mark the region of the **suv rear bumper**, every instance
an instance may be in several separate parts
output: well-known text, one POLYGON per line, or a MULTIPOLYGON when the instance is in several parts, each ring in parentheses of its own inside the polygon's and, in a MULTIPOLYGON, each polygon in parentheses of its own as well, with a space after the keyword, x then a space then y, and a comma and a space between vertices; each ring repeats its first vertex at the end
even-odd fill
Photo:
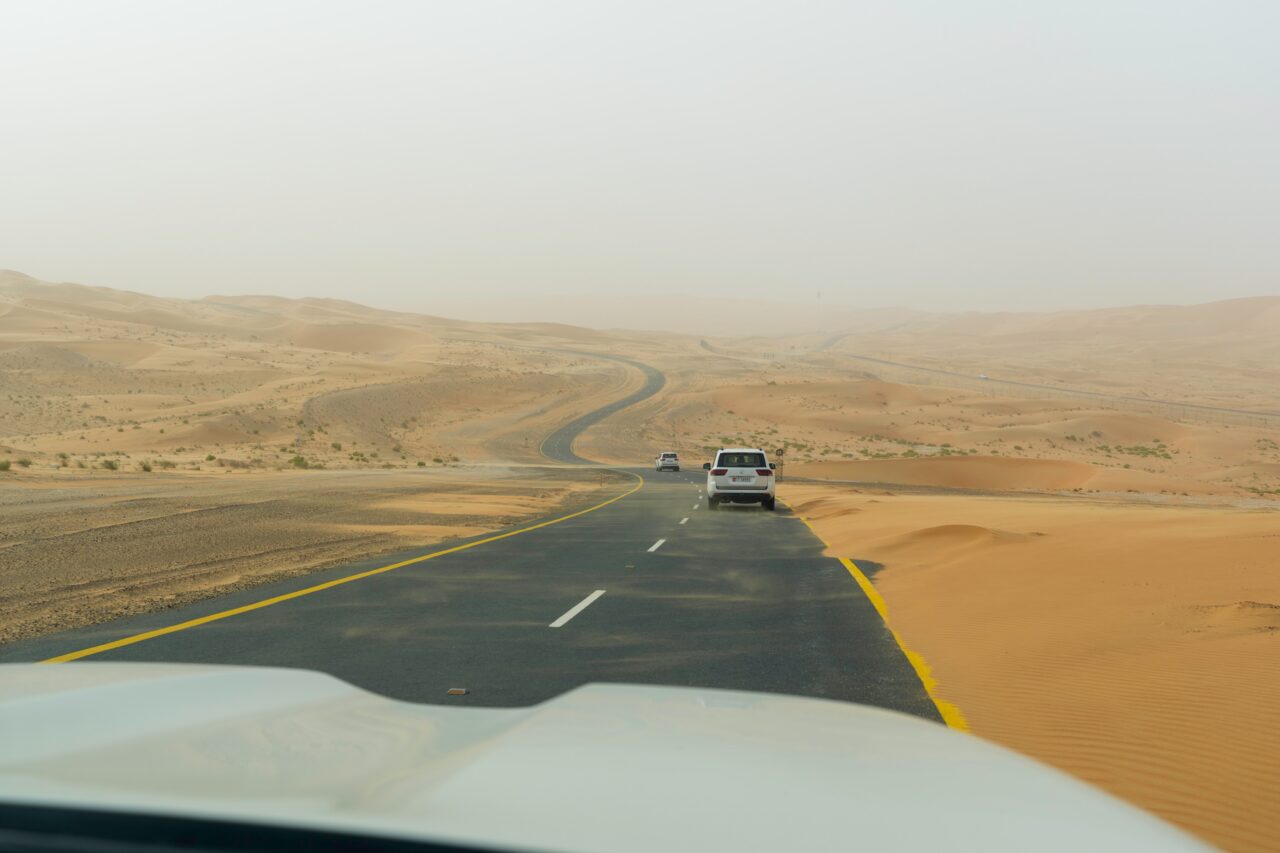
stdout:
POLYGON ((710 497, 722 503, 761 503, 773 499, 773 494, 762 490, 749 492, 741 491, 718 491, 711 493, 710 497))

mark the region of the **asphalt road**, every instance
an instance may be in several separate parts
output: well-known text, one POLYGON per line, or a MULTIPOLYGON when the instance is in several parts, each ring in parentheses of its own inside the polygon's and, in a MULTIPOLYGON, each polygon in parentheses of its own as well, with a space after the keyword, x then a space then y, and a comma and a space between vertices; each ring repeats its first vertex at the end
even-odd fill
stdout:
MULTIPOLYGON (((876 705, 939 720, 938 711, 874 608, 839 561, 822 555, 822 545, 802 521, 783 509, 770 513, 752 505, 707 511, 701 470, 659 474, 644 468, 628 470, 631 494, 555 523, 517 527, 509 535, 477 537, 475 545, 420 561, 441 548, 387 556, 169 610, 15 643, 0 649, 0 662, 44 660, 116 642, 79 660, 151 661, 300 667, 324 671, 364 688, 405 701, 524 707, 589 682, 621 682, 729 688, 838 699, 876 705), (420 560, 353 580, 343 579, 406 560, 420 560)), ((548 456, 576 460, 571 441, 583 428, 629 403, 620 401, 560 429, 546 441, 548 456)), ((649 367, 647 389, 661 388, 663 376, 649 367)))

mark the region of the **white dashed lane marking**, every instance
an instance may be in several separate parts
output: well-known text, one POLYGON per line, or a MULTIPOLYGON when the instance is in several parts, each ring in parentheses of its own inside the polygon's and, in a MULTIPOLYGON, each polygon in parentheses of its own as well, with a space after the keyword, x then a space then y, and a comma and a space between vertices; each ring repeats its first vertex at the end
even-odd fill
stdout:
POLYGON ((559 628, 563 626, 605 593, 607 591, 602 589, 595 591, 580 602, 548 626, 551 628, 559 628))

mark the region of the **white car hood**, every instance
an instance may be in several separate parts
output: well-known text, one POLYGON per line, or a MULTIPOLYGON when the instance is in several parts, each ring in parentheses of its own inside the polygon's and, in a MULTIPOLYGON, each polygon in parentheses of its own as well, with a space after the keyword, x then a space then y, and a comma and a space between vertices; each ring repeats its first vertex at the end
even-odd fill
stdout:
POLYGON ((0 665, 0 802, 64 806, 211 818, 459 843, 500 849, 589 851, 833 849, 905 850, 1074 851, 1089 849, 1202 850, 1199 843, 1154 818, 1040 764, 966 734, 901 714, 846 703, 717 690, 600 684, 586 686, 535 707, 516 709, 449 708, 391 701, 318 673, 296 670, 144 664, 74 663, 58 665, 0 665))

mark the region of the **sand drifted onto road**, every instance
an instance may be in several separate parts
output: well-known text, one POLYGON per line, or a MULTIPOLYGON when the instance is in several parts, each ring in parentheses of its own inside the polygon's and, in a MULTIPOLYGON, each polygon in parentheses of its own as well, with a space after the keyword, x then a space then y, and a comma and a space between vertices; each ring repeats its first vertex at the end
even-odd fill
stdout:
POLYGON ((942 697, 958 705, 976 733, 1062 768, 1230 850, 1273 850, 1280 835, 1280 532, 1280 513, 1272 510, 1138 505, 1076 498, 901 495, 829 485, 785 484, 780 494, 815 525, 835 555, 860 560, 887 601, 892 627, 932 665, 942 697))
POLYGON ((481 467, 398 471, 322 471, 232 474, 94 475, 31 479, 0 493, 0 643, 162 609, 377 554, 468 537, 602 499, 623 489, 621 476, 565 469, 481 467))

